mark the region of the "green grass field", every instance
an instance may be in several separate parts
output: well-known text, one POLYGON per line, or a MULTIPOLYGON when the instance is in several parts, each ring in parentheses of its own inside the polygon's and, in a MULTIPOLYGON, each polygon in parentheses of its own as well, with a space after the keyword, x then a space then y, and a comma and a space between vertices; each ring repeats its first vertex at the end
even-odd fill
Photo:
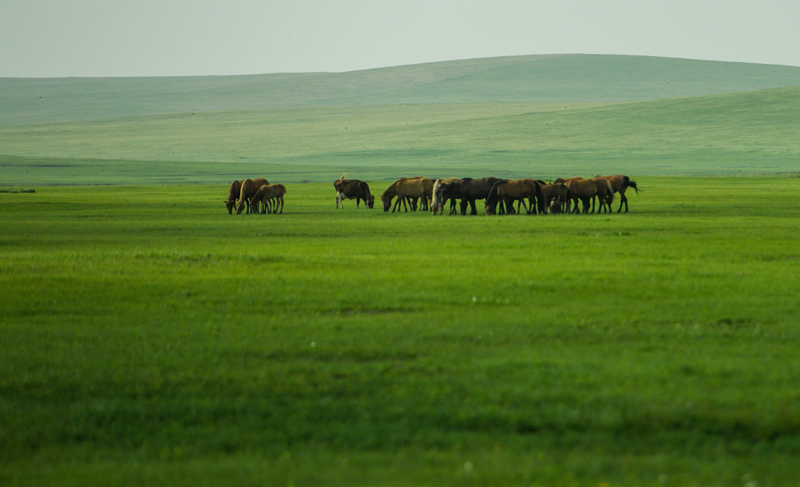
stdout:
POLYGON ((555 56, 466 61, 345 74, 152 80, 0 80, 0 286, 0 485, 331 485, 786 486, 800 482, 799 250, 800 144, 797 68, 616 57, 555 56), (367 181, 378 195, 398 176, 538 177, 627 173, 640 184, 627 214, 476 216, 438 216, 335 207, 332 182, 343 173, 367 181), (232 179, 261 175, 288 186, 284 215, 227 215, 223 202, 232 179))
POLYGON ((33 194, 0 194, 2 262, 0 389, 2 400, 2 475, 4 485, 58 484, 62 485, 215 484, 230 478, 243 485, 373 484, 378 485, 600 485, 734 485, 749 475, 761 485, 786 485, 800 477, 800 388, 796 210, 800 196, 800 179, 685 178, 677 199, 668 178, 643 178, 628 214, 472 217, 385 213, 379 210, 336 210, 329 184, 290 184, 285 215, 227 215, 222 204, 225 186, 163 186, 43 188, 33 194))

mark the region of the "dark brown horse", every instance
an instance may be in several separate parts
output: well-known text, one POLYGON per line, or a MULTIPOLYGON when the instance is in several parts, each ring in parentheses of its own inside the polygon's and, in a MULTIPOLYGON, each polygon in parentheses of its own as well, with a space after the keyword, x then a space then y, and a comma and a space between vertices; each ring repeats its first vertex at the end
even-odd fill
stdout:
POLYGON ((459 181, 459 178, 448 178, 446 179, 438 179, 434 182, 432 199, 431 204, 432 215, 443 214, 445 204, 449 199, 450 203, 450 215, 456 213, 456 197, 449 193, 445 199, 444 189, 445 185, 459 181))
POLYGON ((568 195, 568 189, 564 183, 552 183, 548 184, 541 181, 542 189, 542 200, 540 206, 540 212, 550 211, 554 213, 562 213, 564 210, 564 206, 567 201, 568 195), (556 205, 557 211, 553 212, 552 202, 557 201, 556 205))
POLYGON ((225 201, 227 210, 228 210, 229 214, 232 214, 232 211, 239 197, 241 188, 241 183, 239 180, 235 180, 231 185, 229 191, 228 197, 225 201))
POLYGON ((493 177, 487 177, 479 179, 464 178, 454 182, 443 185, 442 190, 442 197, 446 199, 455 198, 461 200, 460 205, 461 214, 465 216, 468 204, 471 210, 470 215, 477 215, 477 211, 475 201, 479 199, 485 199, 488 195, 492 188, 500 179, 493 177))
POLYGON ((250 210, 249 204, 251 199, 261 186, 270 184, 265 178, 256 178, 254 179, 246 179, 241 186, 239 200, 236 215, 240 214, 247 207, 248 213, 250 210))
POLYGON ((626 214, 628 211, 628 200, 625 194, 628 187, 632 187, 638 195, 638 190, 637 183, 625 175, 615 175, 611 176, 596 176, 598 177, 602 177, 608 180, 611 185, 613 191, 620 194, 620 206, 617 212, 618 214, 621 210, 624 203, 626 214))
POLYGON ((489 215, 497 213, 497 206, 499 202, 503 203, 509 214, 514 214, 514 202, 519 201, 518 212, 524 204, 527 213, 535 212, 536 199, 541 196, 541 189, 539 183, 532 179, 518 179, 516 180, 502 180, 497 182, 492 188, 487 196, 485 203, 485 214, 489 215), (524 203, 527 197, 530 207, 524 203))

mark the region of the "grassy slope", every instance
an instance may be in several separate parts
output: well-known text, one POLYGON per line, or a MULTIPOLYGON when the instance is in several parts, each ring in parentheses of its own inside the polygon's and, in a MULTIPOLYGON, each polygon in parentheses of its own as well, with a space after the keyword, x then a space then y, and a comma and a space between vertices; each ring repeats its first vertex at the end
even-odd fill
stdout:
POLYGON ((800 88, 793 87, 734 94, 599 105, 485 104, 453 104, 294 108, 138 117, 109 120, 9 126, 0 127, 0 153, 15 155, 2 157, 3 181, 12 185, 160 182, 220 182, 262 173, 286 182, 333 180, 343 172, 362 179, 392 179, 412 173, 436 177, 488 175, 552 177, 617 172, 635 175, 768 174, 797 172, 797 159, 800 154, 800 88))
POLYGON ((188 113, 297 106, 315 106, 429 103, 531 102, 542 103, 617 102, 739 92, 768 88, 800 85, 800 67, 793 67, 625 56, 554 55, 509 57, 455 61, 342 73, 288 74, 250 76, 174 78, 68 79, 0 79, 0 125, 64 120, 99 119, 166 113, 188 113))
POLYGON ((764 485, 789 485, 799 477, 800 430, 797 304, 797 179, 687 179, 677 199, 670 178, 642 178, 645 194, 632 197, 630 214, 538 217, 433 217, 427 214, 386 214, 379 211, 334 210, 330 184, 289 185, 285 215, 228 216, 221 205, 224 185, 190 187, 44 188, 34 194, 0 194, 0 287, 0 483, 7 485, 220 485, 461 485, 739 485, 747 478, 764 485))

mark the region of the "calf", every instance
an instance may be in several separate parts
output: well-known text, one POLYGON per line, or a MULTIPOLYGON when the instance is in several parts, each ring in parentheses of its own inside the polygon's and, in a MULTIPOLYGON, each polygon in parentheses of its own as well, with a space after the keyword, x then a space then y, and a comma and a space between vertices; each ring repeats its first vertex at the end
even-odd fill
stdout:
POLYGON ((374 197, 370 192, 368 184, 364 181, 339 179, 333 183, 337 193, 336 200, 336 205, 337 209, 341 206, 343 209, 343 201, 347 199, 356 199, 358 209, 361 201, 364 200, 366 206, 371 209, 374 207, 374 197))

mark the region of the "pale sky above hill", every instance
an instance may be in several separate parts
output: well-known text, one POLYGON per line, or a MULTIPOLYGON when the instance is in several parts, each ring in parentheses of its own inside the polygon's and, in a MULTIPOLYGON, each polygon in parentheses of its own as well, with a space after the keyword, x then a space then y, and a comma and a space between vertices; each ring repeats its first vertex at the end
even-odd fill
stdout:
POLYGON ((331 71, 337 72, 438 61, 512 55, 577 53, 594 54, 626 54, 800 66, 800 0, 479 0, 405 0, 399 1, 355 0, 5 0, 0 12, 0 77, 137 76, 212 75, 331 71))

